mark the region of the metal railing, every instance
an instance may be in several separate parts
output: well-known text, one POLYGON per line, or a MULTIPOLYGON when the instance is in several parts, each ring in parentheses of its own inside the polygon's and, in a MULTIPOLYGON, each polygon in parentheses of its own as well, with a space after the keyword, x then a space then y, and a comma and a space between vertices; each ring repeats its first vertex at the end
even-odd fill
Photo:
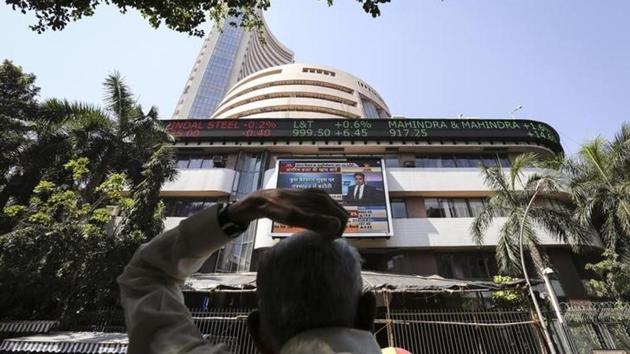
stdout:
MULTIPOLYGON (((375 324, 375 336, 381 347, 394 346, 404 348, 414 353, 461 353, 482 354, 515 353, 531 354, 545 353, 538 326, 527 310, 477 309, 473 310, 455 309, 394 309, 378 315, 375 324)), ((247 314, 252 310, 248 308, 216 308, 208 310, 191 310, 193 320, 205 337, 212 342, 225 344, 233 353, 257 353, 247 328, 247 314)), ((123 315, 120 309, 114 308, 95 312, 85 313, 62 324, 63 330, 86 331, 125 332, 123 315)))
POLYGON ((251 309, 228 308, 224 309, 214 309, 210 311, 205 311, 191 310, 193 320, 200 330, 203 336, 211 342, 216 344, 223 343, 234 353, 257 353, 254 342, 249 334, 247 327, 247 316, 251 309))
POLYGON ((427 310, 399 310, 391 312, 388 319, 382 320, 377 318, 377 324, 382 322, 385 326, 378 331, 389 331, 387 345, 404 348, 416 354, 425 353, 477 353, 481 354, 518 353, 545 353, 538 328, 528 312, 524 311, 505 310, 477 310, 471 311, 447 309, 427 310))
POLYGON ((554 321, 552 328, 557 332, 563 330, 567 335, 568 343, 560 343, 564 353, 589 354, 596 350, 624 350, 630 353, 630 304, 605 302, 580 304, 571 304, 565 303, 561 304, 565 324, 561 325, 554 321))

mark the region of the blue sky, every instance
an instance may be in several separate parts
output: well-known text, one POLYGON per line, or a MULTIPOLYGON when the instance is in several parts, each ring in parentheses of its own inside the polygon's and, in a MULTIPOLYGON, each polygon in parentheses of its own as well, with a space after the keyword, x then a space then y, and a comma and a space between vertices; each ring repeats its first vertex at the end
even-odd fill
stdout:
MULTIPOLYGON (((623 121, 630 121, 630 31, 630 0, 589 1, 583 0, 394 0, 382 8, 382 17, 374 19, 363 13, 358 4, 350 0, 337 0, 335 6, 328 8, 323 0, 273 0, 271 10, 265 15, 275 36, 295 52, 297 62, 323 64, 347 71, 365 80, 380 92, 394 114, 409 117, 456 117, 460 114, 470 117, 505 118, 519 105, 524 106, 515 116, 545 121, 558 129, 567 152, 574 152, 578 144, 600 134, 611 138, 623 121)), ((62 97, 99 104, 103 96, 101 84, 106 75, 116 69, 122 73, 144 106, 157 105, 163 118, 170 117, 203 40, 164 29, 154 30, 135 11, 123 16, 110 7, 100 7, 95 16, 70 25, 66 30, 38 35, 27 28, 34 20, 33 14, 21 15, 0 2, 0 58, 9 58, 37 75, 42 97, 62 97)))

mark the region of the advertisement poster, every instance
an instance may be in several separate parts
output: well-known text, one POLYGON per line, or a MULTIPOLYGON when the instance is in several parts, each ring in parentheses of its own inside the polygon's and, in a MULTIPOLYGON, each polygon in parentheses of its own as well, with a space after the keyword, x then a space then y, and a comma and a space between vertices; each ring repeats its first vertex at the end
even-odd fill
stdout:
MULTIPOLYGON (((316 188, 324 190, 350 213, 350 218, 343 237, 391 237, 391 219, 384 167, 381 159, 373 158, 346 158, 348 159, 330 160, 279 160, 277 166, 277 188, 288 188, 301 189, 316 188)), ((273 222, 271 236, 288 236, 302 229, 273 222)))

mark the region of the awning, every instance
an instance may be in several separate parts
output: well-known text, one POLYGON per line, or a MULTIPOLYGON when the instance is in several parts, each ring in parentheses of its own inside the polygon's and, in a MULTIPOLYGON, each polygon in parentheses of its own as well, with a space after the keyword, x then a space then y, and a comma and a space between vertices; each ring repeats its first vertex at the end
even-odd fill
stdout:
POLYGON ((7 339, 0 344, 0 352, 44 352, 67 353, 126 353, 128 344, 127 334, 123 333, 81 332, 54 332, 49 334, 7 339))
MULTIPOLYGON (((455 292, 486 291, 518 288, 524 286, 525 281, 520 279, 500 285, 492 282, 482 281, 469 281, 445 278, 435 275, 430 276, 404 275, 363 271, 362 275, 365 290, 397 292, 455 292)), ((182 290, 203 292, 214 291, 256 291, 256 272, 245 272, 243 273, 212 273, 208 274, 196 273, 189 277, 182 290)))
POLYGON ((59 321, 45 320, 37 320, 35 321, 14 321, 0 322, 0 333, 46 333, 55 328, 59 325, 59 321))

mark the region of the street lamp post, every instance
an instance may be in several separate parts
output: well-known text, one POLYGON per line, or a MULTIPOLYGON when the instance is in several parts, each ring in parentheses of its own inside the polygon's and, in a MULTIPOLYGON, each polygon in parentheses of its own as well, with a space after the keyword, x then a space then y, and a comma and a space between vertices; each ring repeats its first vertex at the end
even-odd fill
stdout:
POLYGON ((535 310, 540 322, 546 342, 551 354, 557 354, 547 326, 539 306, 538 300, 533 290, 525 264, 524 256, 523 235, 525 220, 530 209, 534 201, 538 194, 540 186, 543 180, 541 178, 537 183, 533 194, 525 210, 520 224, 519 237, 519 249, 521 265, 523 274, 529 290, 530 296, 534 305, 535 310))

